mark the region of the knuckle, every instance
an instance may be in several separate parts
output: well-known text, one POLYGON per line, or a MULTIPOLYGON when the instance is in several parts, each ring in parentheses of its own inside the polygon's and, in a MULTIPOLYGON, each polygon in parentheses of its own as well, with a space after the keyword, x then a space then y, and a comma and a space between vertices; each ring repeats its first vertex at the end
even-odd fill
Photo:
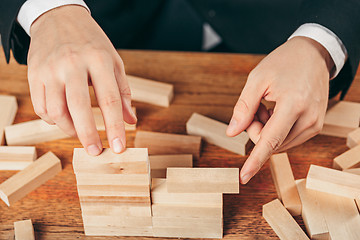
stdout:
POLYGON ((115 121, 108 123, 106 126, 106 130, 111 132, 114 131, 118 131, 123 129, 124 127, 123 121, 115 121))
POLYGON ((127 86, 121 89, 121 96, 128 97, 132 98, 131 97, 131 90, 129 86, 127 84, 127 86))
POLYGON ((34 108, 35 114, 41 118, 42 118, 47 115, 47 111, 46 108, 45 108, 41 106, 34 106, 34 108))
POLYGON ((93 49, 90 55, 91 59, 96 62, 100 63, 109 62, 109 59, 111 59, 111 55, 105 50, 101 49, 93 49))
POLYGON ((274 137, 266 138, 264 140, 265 144, 268 148, 269 149, 272 151, 274 151, 278 149, 279 148, 282 141, 281 141, 280 137, 278 137, 272 136, 274 137))
POLYGON ((108 95, 108 96, 98 99, 99 103, 102 107, 110 107, 121 104, 121 100, 120 96, 114 95, 108 95))
POLYGON ((65 116, 66 112, 63 107, 55 106, 57 107, 52 107, 48 108, 48 114, 51 119, 55 121, 57 121, 61 119, 65 116))
POLYGON ((314 125, 313 127, 314 131, 315 136, 316 135, 320 133, 323 127, 323 123, 321 121, 317 121, 314 125))
POLYGON ((240 97, 234 108, 234 113, 238 112, 240 113, 249 112, 249 105, 245 99, 241 98, 240 97))

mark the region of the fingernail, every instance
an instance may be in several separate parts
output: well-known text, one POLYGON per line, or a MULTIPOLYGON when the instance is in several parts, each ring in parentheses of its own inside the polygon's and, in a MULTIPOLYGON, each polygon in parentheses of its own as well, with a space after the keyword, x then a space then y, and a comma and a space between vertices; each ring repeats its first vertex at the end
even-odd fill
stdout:
POLYGON ((246 174, 242 176, 241 177, 241 183, 243 184, 247 184, 251 178, 251 175, 250 174, 246 174))
POLYGON ((237 120, 234 118, 232 118, 227 129, 227 131, 230 135, 231 134, 236 131, 237 125, 237 120))
POLYGON ((91 145, 87 147, 87 152, 91 155, 96 156, 100 154, 101 153, 101 149, 96 145, 91 145))
POLYGON ((112 147, 114 152, 117 153, 121 153, 123 151, 124 147, 120 139, 121 138, 115 138, 112 142, 112 147))

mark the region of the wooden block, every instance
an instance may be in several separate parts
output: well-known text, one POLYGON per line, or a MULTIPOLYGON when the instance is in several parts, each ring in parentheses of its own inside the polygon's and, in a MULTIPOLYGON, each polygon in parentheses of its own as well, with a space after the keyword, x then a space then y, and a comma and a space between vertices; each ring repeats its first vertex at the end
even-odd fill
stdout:
POLYGON ((347 137, 347 146, 350 148, 352 148, 358 145, 360 145, 360 128, 358 128, 354 130, 349 133, 347 137))
POLYGON ((223 232, 221 227, 221 229, 215 228, 188 228, 168 227, 153 227, 154 237, 162 237, 169 238, 169 237, 176 238, 216 238, 221 239, 223 236, 223 232))
POLYGON ((173 99, 174 94, 173 85, 171 84, 155 81, 138 77, 127 75, 127 79, 131 90, 131 95, 133 100, 147 103, 159 106, 168 107, 173 99))
POLYGON ((100 155, 96 156, 91 156, 82 148, 74 148, 73 161, 73 166, 75 174, 81 173, 104 174, 149 174, 149 165, 147 149, 145 148, 140 149, 132 148, 127 148, 123 153, 119 154, 114 153, 109 149, 104 149, 100 155))
POLYGON ((140 217, 152 217, 151 206, 150 204, 145 205, 141 205, 139 206, 134 204, 133 206, 116 204, 99 204, 91 202, 81 202, 81 210, 83 215, 90 216, 92 215, 97 216, 117 216, 140 217))
POLYGON ((263 216, 267 222, 278 236, 281 240, 305 239, 309 239, 297 223, 286 209, 281 203, 278 199, 276 199, 264 205, 263 206, 263 216))
POLYGON ((8 146, 0 146, 0 170, 21 170, 25 168, 29 165, 36 160, 37 156, 35 147, 30 147, 8 146))
POLYGON ((0 95, 0 104, 1 108, 0 123, 0 145, 4 145, 4 131, 5 127, 11 125, 13 122, 15 118, 18 107, 16 99, 14 96, 0 95))
POLYGON ((352 168, 350 169, 345 169, 342 171, 354 174, 360 175, 360 168, 352 168))
POLYGON ((125 186, 123 187, 130 186, 149 186, 150 184, 150 180, 148 174, 113 174, 87 173, 77 173, 76 176, 77 185, 80 186, 125 186))
POLYGON ((320 134, 341 137, 346 138, 349 133, 359 127, 360 111, 360 103, 350 102, 344 101, 340 101, 337 103, 328 110, 325 117, 324 124, 323 128, 320 134))
POLYGON ((352 168, 359 168, 360 166, 360 145, 357 146, 353 148, 334 158, 333 164, 333 168, 340 170, 342 170, 352 168))
POLYGON ((154 228, 157 227, 170 227, 187 228, 191 228, 195 229, 200 228, 207 228, 222 229, 223 219, 221 218, 184 218, 162 217, 155 217, 155 215, 152 219, 152 223, 154 228))
POLYGON ((360 198, 360 176, 354 174, 341 171, 324 167, 313 165, 311 165, 307 176, 306 183, 306 188, 316 190, 318 191, 354 199, 360 198))
MULTIPOLYGON (((93 107, 92 109, 95 121, 96 127, 98 131, 105 131, 105 125, 103 117, 101 111, 99 107, 93 107)), ((136 130, 136 124, 129 124, 125 122, 124 123, 125 130, 132 131, 136 130)), ((134 107, 132 107, 132 109, 136 115, 136 108, 134 107)))
POLYGON ((106 227, 100 226, 84 226, 85 235, 90 236, 147 236, 152 237, 153 235, 153 228, 151 227, 128 227, 108 226, 104 226, 106 227))
POLYGON ((152 203, 155 204, 168 204, 193 205, 198 205, 211 206, 218 207, 223 205, 222 193, 169 193, 167 190, 167 183, 166 179, 156 178, 152 179, 151 191, 152 203))
POLYGON ((195 204, 191 205, 187 204, 170 204, 172 203, 164 204, 158 204, 154 203, 156 204, 152 204, 152 212, 154 217, 158 217, 181 218, 196 218, 199 220, 203 218, 217 218, 219 219, 223 217, 223 208, 221 205, 215 206, 210 205, 208 206, 200 204, 195 204))
POLYGON ((190 154, 179 154, 175 155, 155 155, 149 156, 151 175, 152 178, 166 178, 166 172, 168 167, 192 167, 193 165, 192 155, 190 154))
POLYGON ((293 216, 297 216, 301 214, 301 202, 296 186, 295 181, 291 167, 288 157, 286 153, 282 153, 278 154, 275 154, 270 157, 270 167, 273 180, 278 196, 279 200, 281 200, 285 207, 293 216))
POLYGON ((167 168, 167 191, 170 193, 239 193, 239 168, 167 168))
POLYGON ((199 159, 200 153, 201 141, 201 137, 197 136, 192 136, 176 134, 163 133, 157 132, 141 131, 137 131, 134 144, 136 148, 148 148, 149 154, 152 155, 178 154, 192 154, 195 159, 199 159))
POLYGON ((19 172, 0 184, 0 198, 9 206, 25 196, 29 193, 37 188, 47 181, 52 178, 61 171, 61 162, 52 152, 48 152, 23 170, 19 172))
POLYGON ((14 222, 14 228, 15 236, 15 240, 35 240, 34 228, 33 227, 31 219, 27 219, 29 220, 26 220, 14 222))
POLYGON ((306 179, 301 179, 296 181, 297 188, 301 199, 302 207, 302 213, 301 213, 307 232, 311 239, 319 240, 322 239, 330 239, 329 231, 320 205, 321 203, 317 200, 317 196, 315 191, 310 189, 306 189, 306 179))
POLYGON ((6 140, 8 145, 32 145, 43 142, 61 139, 70 137, 62 131, 58 126, 54 125, 48 125, 45 121, 38 119, 40 120, 35 120, 16 124, 9 126, 5 127, 5 132, 6 140))
POLYGON ((120 215, 118 216, 90 216, 82 214, 83 222, 84 226, 86 227, 90 226, 99 227, 146 227, 152 227, 152 217, 150 216, 144 217, 132 217, 120 215))
POLYGON ((112 204, 124 205, 133 206, 148 206, 151 202, 150 196, 84 196, 80 195, 79 198, 81 203, 85 203, 112 204))
POLYGON ((226 132, 227 124, 214 120, 204 116, 197 113, 193 113, 189 120, 187 121, 186 125, 187 133, 191 135, 196 135, 201 137, 208 142, 235 153, 242 155, 246 155, 252 144, 247 133, 243 132, 235 137, 227 137, 226 132))

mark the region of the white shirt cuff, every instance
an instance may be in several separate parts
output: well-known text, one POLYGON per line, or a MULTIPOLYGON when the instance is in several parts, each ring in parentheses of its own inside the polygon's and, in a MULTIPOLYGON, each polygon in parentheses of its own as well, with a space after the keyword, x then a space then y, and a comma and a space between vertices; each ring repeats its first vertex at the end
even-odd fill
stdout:
POLYGON ((22 27, 29 36, 30 36, 30 28, 33 22, 40 16, 46 12, 58 7, 66 5, 79 5, 84 7, 90 12, 89 8, 88 7, 83 0, 50 0, 52 1, 46 0, 27 0, 21 7, 18 14, 17 19, 17 20, 22 27))
POLYGON ((307 23, 302 25, 290 36, 288 40, 294 37, 299 36, 307 37, 312 39, 316 41, 322 45, 326 49, 330 55, 334 63, 334 68, 330 74, 330 80, 336 77, 341 70, 345 63, 348 56, 347 50, 341 40, 337 36, 337 35, 327 28, 319 24, 313 23, 307 23))

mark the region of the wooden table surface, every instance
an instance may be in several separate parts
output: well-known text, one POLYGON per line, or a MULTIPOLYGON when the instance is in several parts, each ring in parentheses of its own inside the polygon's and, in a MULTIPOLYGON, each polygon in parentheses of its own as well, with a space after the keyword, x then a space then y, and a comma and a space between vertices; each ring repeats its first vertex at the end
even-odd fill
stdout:
MULTIPOLYGON (((185 134, 185 123, 194 111, 227 123, 231 117, 232 109, 243 87, 249 72, 264 56, 232 54, 135 51, 119 51, 125 63, 127 73, 138 76, 175 84, 175 97, 169 109, 141 103, 135 103, 139 120, 137 129, 164 132, 185 134)), ((62 161, 63 171, 54 178, 10 207, 0 201, 0 239, 11 239, 13 235, 13 222, 20 220, 31 218, 37 235, 37 239, 117 239, 121 237, 84 237, 79 200, 76 188, 75 178, 71 164, 73 147, 82 147, 77 139, 65 139, 35 145, 39 156, 48 151, 53 151, 62 161)), ((224 195, 224 239, 276 239, 277 237, 262 217, 262 205, 277 197, 268 164, 266 164, 248 185, 240 187, 240 195, 224 195)), ((332 159, 346 150, 345 139, 323 136, 316 136, 311 140, 299 146, 288 151, 289 156, 296 179, 305 177, 310 164, 316 164, 329 167, 332 165, 332 159)), ((18 100, 19 108, 15 121, 17 123, 37 119, 32 107, 26 75, 27 67, 19 65, 13 61, 7 66, 0 48, 0 94, 15 95, 18 100)), ((194 162, 194 166, 203 167, 237 167, 241 168, 246 158, 235 154, 210 144, 204 143, 200 159, 194 162)), ((345 99, 360 102, 360 84, 359 74, 345 99)), ((16 172, 13 171, 0 171, 0 182, 5 180, 16 172)), ((135 132, 127 132, 127 146, 132 148, 135 132)), ((100 133, 104 145, 108 147, 105 133, 100 133)), ((125 239, 153 239, 140 237, 128 237, 125 239)), ((96 107, 96 102, 94 98, 92 104, 96 107)), ((301 219, 296 218, 302 226, 301 219)))

